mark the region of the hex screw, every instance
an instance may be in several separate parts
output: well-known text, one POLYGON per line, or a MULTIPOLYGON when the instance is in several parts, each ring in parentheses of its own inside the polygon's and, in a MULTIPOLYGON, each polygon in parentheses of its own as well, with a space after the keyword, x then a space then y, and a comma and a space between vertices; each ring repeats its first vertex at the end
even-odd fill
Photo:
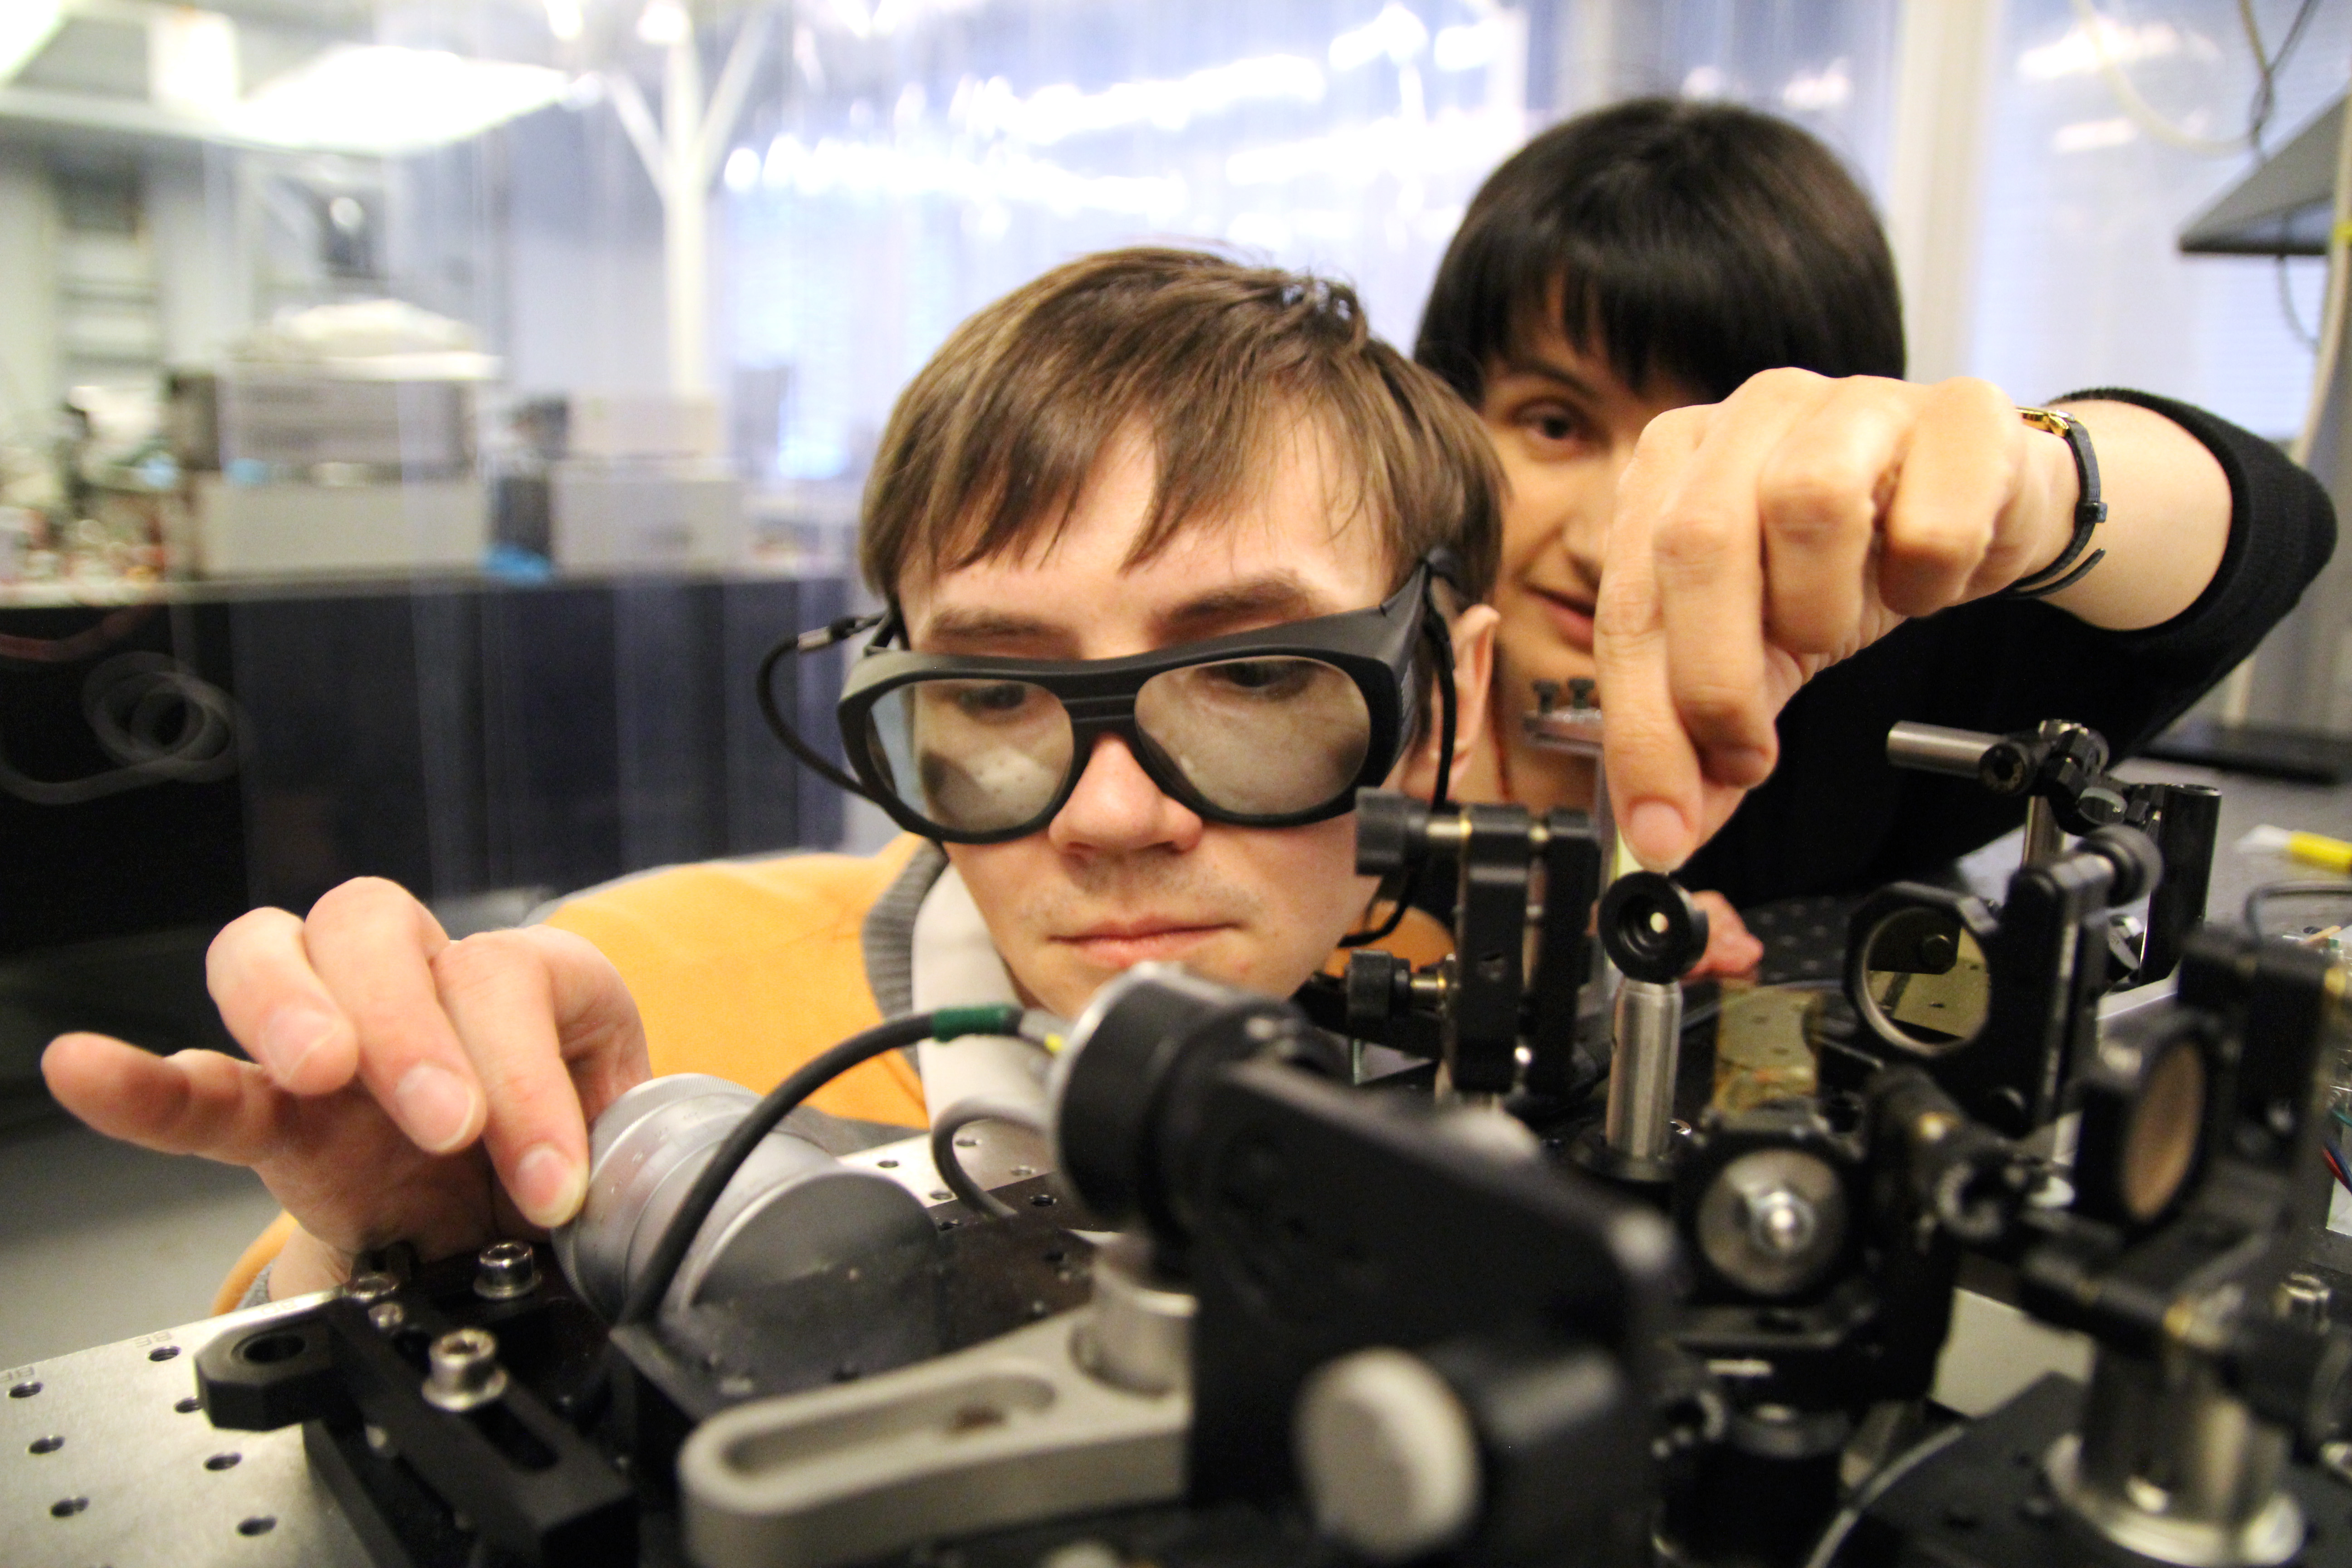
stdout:
POLYGON ((2323 1331, 2328 1327, 2332 1292, 2326 1282, 2317 1275, 2306 1272, 2296 1272, 2287 1276, 2276 1288, 2276 1304, 2281 1317, 2323 1331))
POLYGON ((374 1303, 387 1297, 398 1289, 398 1281, 390 1274, 378 1271, 368 1271, 353 1275, 343 1287, 346 1295, 363 1303, 374 1303))
POLYGON ((422 1391, 425 1400, 446 1411, 462 1412, 496 1400, 506 1391, 508 1375, 497 1361, 497 1341, 491 1333, 479 1328, 462 1328, 441 1335, 429 1348, 430 1372, 422 1391))
POLYGON ((528 1295, 538 1288, 539 1278, 533 1248, 527 1243, 515 1240, 502 1240, 483 1247, 478 1256, 474 1291, 478 1296, 488 1300, 507 1300, 528 1295))

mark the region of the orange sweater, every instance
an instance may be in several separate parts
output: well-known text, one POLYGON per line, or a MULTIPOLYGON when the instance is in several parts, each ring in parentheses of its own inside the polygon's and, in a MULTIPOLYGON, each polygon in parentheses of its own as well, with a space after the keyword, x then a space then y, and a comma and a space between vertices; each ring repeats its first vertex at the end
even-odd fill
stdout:
MULTIPOLYGON (((640 1008, 654 1074, 708 1072, 763 1091, 817 1053, 881 1019, 866 977, 862 941, 865 918, 917 850, 921 840, 903 835, 874 856, 790 855, 762 861, 706 863, 667 868, 591 889, 559 905, 547 922, 586 937, 614 963, 640 1008)), ((928 1124, 921 1082, 901 1052, 892 1052, 844 1075, 812 1097, 811 1105, 834 1116, 917 1129, 928 1124)), ((291 1217, 282 1215, 241 1257, 215 1297, 215 1311, 233 1310, 293 1230, 291 1217)), ((1385 947, 1423 963, 1450 950, 1444 928, 1416 910, 1385 947)))

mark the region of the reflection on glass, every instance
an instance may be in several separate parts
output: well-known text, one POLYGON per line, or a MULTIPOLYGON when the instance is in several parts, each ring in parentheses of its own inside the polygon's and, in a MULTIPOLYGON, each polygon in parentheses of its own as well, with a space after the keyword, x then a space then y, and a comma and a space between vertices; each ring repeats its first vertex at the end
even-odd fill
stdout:
POLYGON ((1143 731, 1202 796, 1228 811, 1255 816, 1276 816, 1319 808, 1349 788, 1362 766, 1369 743, 1370 720, 1362 694, 1350 678, 1328 665, 1305 658, 1259 658, 1190 667, 1154 677, 1137 695, 1137 719, 1143 731))
POLYGON ((1980 947, 1967 928, 1948 910, 1926 907, 1902 910, 1886 918, 1870 936, 1865 961, 1864 990, 1869 1008, 1884 1026, 1916 1046, 1933 1049, 1968 1042, 1980 1029, 1989 1005, 1990 978, 1980 947))

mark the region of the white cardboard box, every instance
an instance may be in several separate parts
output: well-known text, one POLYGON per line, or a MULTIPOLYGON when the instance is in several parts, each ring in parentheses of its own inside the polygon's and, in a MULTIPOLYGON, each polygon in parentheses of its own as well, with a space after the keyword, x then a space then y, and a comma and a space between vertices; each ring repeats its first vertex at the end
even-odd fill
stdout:
POLYGON ((606 463, 573 458, 552 465, 550 474, 551 555, 562 571, 721 568, 740 563, 747 550, 740 480, 724 465, 716 462, 606 463))
POLYGON ((233 484, 216 473, 195 475, 192 521, 196 567, 205 576, 277 576, 478 569, 488 542, 489 510, 486 486, 476 479, 348 486, 321 486, 301 483, 233 484))

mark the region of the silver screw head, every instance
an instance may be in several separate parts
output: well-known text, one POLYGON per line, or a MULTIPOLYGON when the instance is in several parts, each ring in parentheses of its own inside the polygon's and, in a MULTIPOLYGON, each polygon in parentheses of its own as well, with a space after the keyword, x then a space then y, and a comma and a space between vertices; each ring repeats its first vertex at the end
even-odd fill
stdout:
POLYGON ((478 1255, 477 1272, 473 1288, 477 1296, 494 1300, 512 1300, 528 1294, 537 1288, 539 1281, 534 1251, 527 1242, 506 1240, 487 1245, 478 1255))
POLYGON ((2297 1272, 2287 1276, 2276 1288, 2276 1306, 2281 1317, 2322 1331, 2329 1325, 2332 1291, 2327 1283, 2316 1274, 2297 1272))
POLYGON ((497 1362, 497 1341, 491 1333, 479 1328, 463 1328, 443 1334, 429 1348, 429 1373, 422 1391, 425 1400, 442 1409, 457 1413, 471 1409, 499 1398, 507 1388, 507 1373, 497 1362))
POLYGON ((1819 1224, 1812 1206, 1801 1195, 1785 1187, 1775 1187, 1747 1195, 1747 1216, 1749 1242, 1762 1254, 1776 1258, 1790 1258, 1802 1254, 1812 1242, 1819 1224))
POLYGON ((369 1321, 380 1333, 392 1334, 405 1325, 406 1319, 405 1311, 401 1303, 394 1301, 381 1301, 369 1309, 369 1321))
POLYGON ((389 1273, 369 1271, 352 1275, 344 1286, 346 1295, 363 1303, 377 1302, 398 1289, 398 1281, 389 1273))

